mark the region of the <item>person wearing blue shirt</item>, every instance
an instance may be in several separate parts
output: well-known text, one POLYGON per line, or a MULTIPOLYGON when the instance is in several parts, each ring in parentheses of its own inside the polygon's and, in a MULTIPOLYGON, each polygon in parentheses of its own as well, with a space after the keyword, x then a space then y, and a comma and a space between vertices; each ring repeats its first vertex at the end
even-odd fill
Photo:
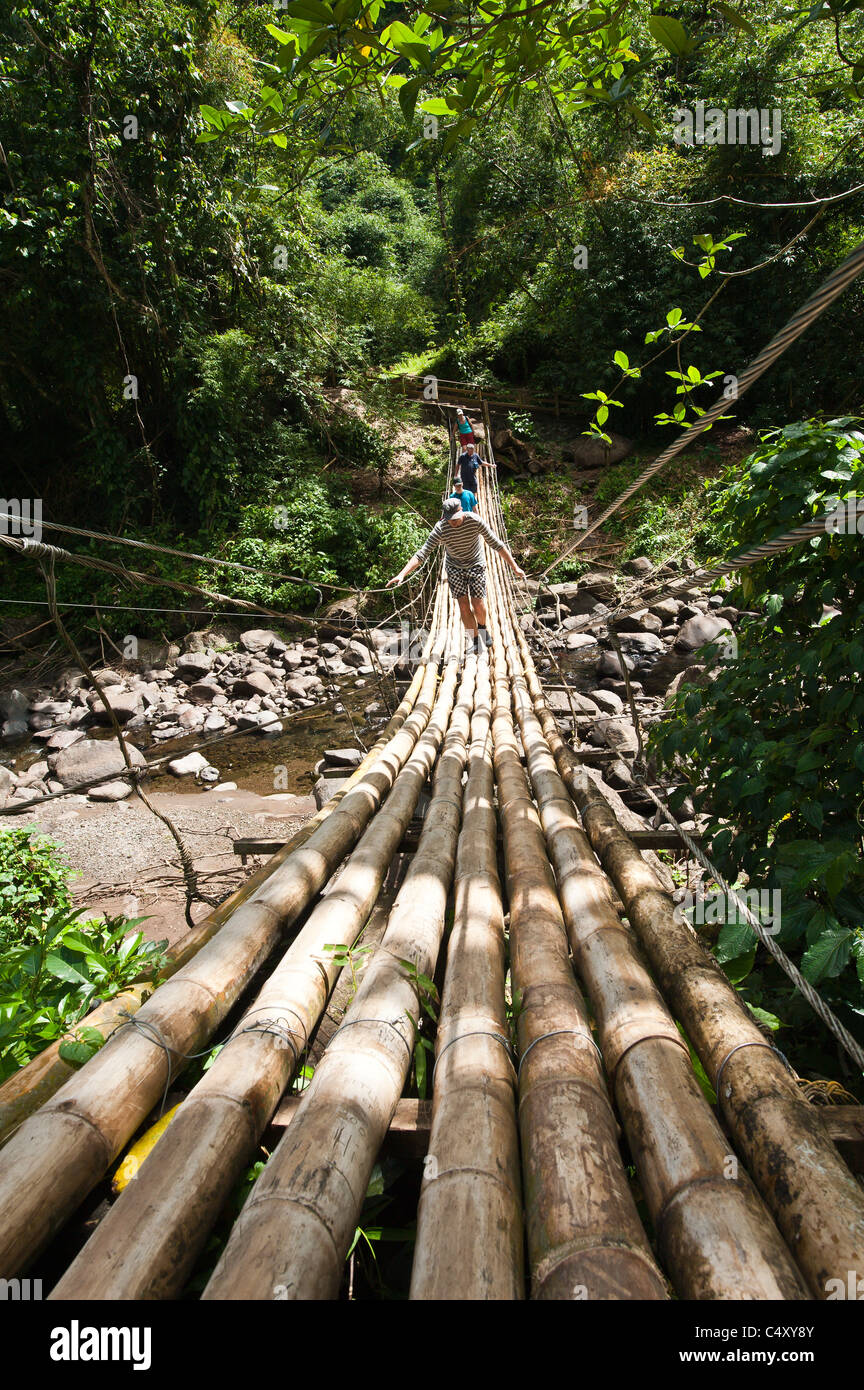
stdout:
POLYGON ((476 509, 477 505, 477 500, 475 494, 467 489, 463 489, 458 476, 454 481, 453 489, 451 496, 459 499, 463 512, 469 513, 476 509))

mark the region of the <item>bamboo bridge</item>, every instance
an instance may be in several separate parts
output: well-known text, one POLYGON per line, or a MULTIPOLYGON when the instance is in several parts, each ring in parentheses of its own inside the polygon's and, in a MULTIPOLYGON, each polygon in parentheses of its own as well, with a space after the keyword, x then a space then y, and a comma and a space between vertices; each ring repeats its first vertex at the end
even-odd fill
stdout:
MULTIPOLYGON (((422 1011, 425 978, 443 979, 410 1293, 417 1300, 801 1300, 825 1298, 827 1282, 864 1269, 864 1193, 822 1121, 689 925, 678 915, 650 854, 639 847, 559 729, 522 631, 511 577, 492 553, 488 556, 490 653, 465 658, 458 609, 439 579, 424 654, 389 724, 338 795, 195 931, 165 981, 142 1004, 143 988, 101 1007, 101 1018, 124 1023, 80 1070, 70 1075, 50 1048, 0 1095, 0 1277, 32 1269, 153 1112, 189 1059, 212 1045, 225 1019, 237 1020, 228 1042, 182 1103, 150 1156, 65 1268, 52 1299, 168 1300, 180 1297, 216 1222, 278 1111, 282 1133, 240 1213, 202 1296, 205 1300, 336 1299, 374 1164, 401 1109, 422 1011), (349 1008, 299 1098, 287 1096, 336 983, 344 955, 361 937, 424 789, 430 799, 410 864, 349 1008), (689 1042, 718 1096, 713 1108, 694 1074, 689 1042), (635 1169, 652 1230, 650 1240, 634 1198, 628 1165, 635 1169)), ((493 470, 479 481, 481 512, 504 535, 499 493, 493 470)))

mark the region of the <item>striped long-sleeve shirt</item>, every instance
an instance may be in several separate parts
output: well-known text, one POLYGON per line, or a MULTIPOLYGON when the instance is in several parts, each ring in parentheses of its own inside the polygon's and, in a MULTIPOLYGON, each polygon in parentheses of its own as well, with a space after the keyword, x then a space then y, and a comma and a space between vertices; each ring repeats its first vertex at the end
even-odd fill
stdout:
POLYGON ((424 544, 416 553, 416 558, 422 562, 437 547, 443 545, 449 559, 458 566, 466 568, 483 563, 481 537, 493 550, 504 551, 508 548, 495 534, 484 521, 474 513, 464 514, 461 522, 457 526, 442 518, 433 528, 424 544))

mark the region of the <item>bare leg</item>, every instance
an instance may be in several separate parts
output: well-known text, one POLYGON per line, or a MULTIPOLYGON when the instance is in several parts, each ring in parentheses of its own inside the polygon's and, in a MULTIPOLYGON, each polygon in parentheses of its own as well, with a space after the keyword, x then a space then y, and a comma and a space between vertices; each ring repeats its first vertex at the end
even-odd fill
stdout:
POLYGON ((463 624, 469 635, 474 639, 477 635, 477 626, 472 609, 472 601, 470 597, 466 596, 458 597, 458 602, 460 614, 463 624))
POLYGON ((487 615, 486 613, 485 598, 476 595, 471 601, 473 605, 473 610, 478 626, 486 626, 487 615))

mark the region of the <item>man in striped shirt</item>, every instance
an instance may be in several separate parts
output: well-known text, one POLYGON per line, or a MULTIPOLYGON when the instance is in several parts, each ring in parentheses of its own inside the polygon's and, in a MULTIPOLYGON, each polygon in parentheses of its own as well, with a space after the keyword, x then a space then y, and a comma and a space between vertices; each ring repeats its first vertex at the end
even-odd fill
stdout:
POLYGON ((442 517, 431 531, 424 544, 410 559, 399 574, 388 582, 388 588, 401 583, 416 570, 433 550, 443 544, 446 554, 445 571, 452 593, 457 600, 464 627, 473 639, 476 651, 480 636, 487 647, 490 643, 486 623, 485 593, 486 589, 486 568, 480 541, 498 551, 516 576, 524 577, 524 572, 513 558, 508 548, 476 513, 463 511, 459 498, 450 496, 443 504, 442 517))

